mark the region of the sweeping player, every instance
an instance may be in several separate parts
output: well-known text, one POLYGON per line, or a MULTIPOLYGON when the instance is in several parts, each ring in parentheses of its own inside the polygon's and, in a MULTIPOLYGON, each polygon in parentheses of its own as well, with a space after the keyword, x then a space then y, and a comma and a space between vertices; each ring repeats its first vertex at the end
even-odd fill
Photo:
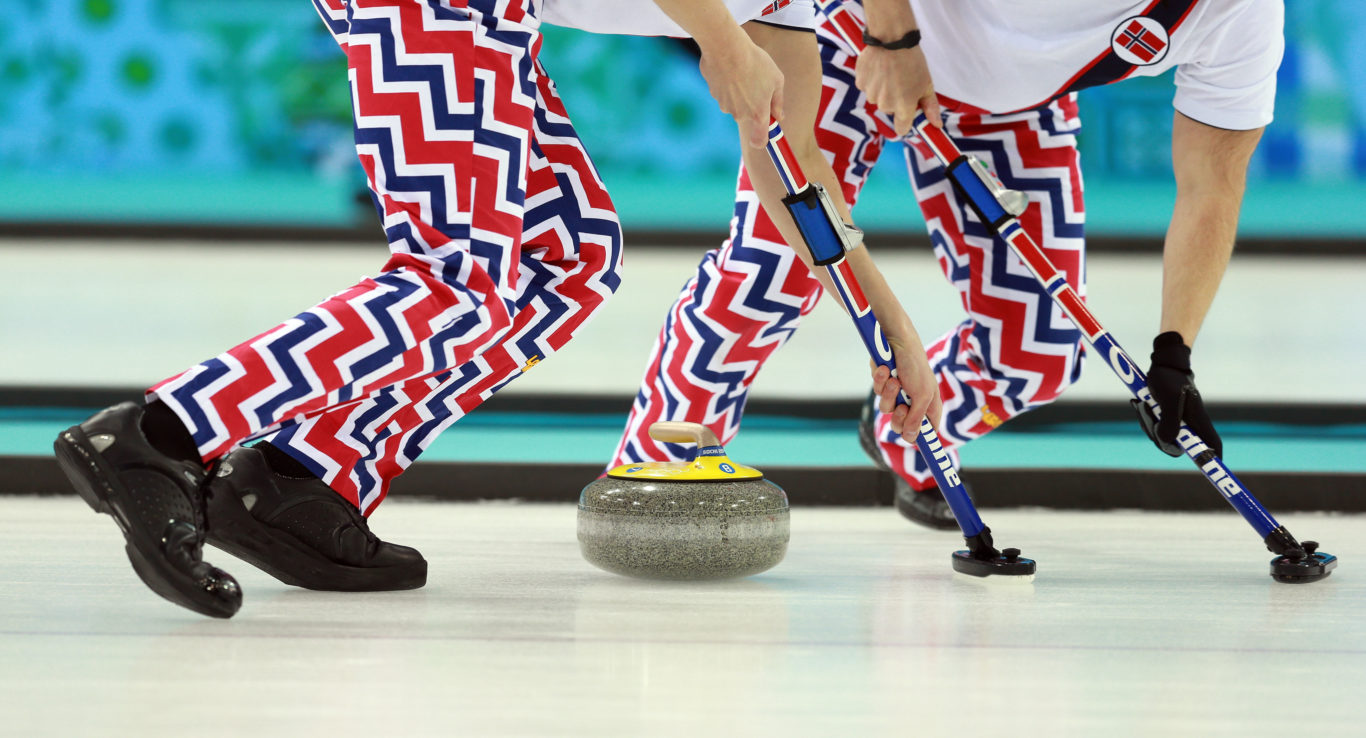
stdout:
MULTIPOLYGON (((273 328, 151 388, 145 405, 125 402, 59 434, 55 446, 60 466, 89 505, 114 516, 127 539, 126 551, 137 574, 159 595, 202 614, 228 618, 240 607, 241 593, 233 577, 201 560, 204 537, 288 583, 318 589, 376 590, 418 587, 425 582, 427 564, 418 551, 378 540, 365 521, 389 486, 439 432, 568 340, 617 286, 622 247, 617 215, 539 61, 542 0, 314 0, 349 61, 356 144, 392 254, 382 270, 273 328), (245 440, 264 437, 263 443, 233 451, 245 440)), ((659 0, 659 6, 699 41, 702 71, 721 108, 737 118, 748 159, 762 151, 769 116, 786 117, 803 166, 837 183, 812 134, 820 74, 812 35, 761 24, 739 27, 721 0, 659 0)), ((866 258, 860 263, 883 324, 904 348, 896 357, 908 370, 921 412, 929 411, 936 385, 911 323, 866 258)), ((608 18, 668 22, 655 6, 631 1, 608 18)), ((791 3, 728 0, 745 19, 791 3)), ((762 198, 781 210, 775 175, 762 198)), ((813 25, 813 8, 806 4, 804 26, 813 25)))
MULTIPOLYGON (((1273 109, 1275 77, 1283 49, 1281 0, 1072 0, 1029 4, 1000 0, 944 2, 852 0, 844 7, 867 16, 867 49, 859 57, 828 24, 819 29, 824 87, 816 137, 842 179, 844 196, 853 204, 887 140, 871 117, 876 106, 895 119, 896 134, 905 134, 917 107, 942 123, 964 152, 984 160, 1008 188, 1027 192, 1031 201, 1021 224, 1080 294, 1084 294, 1084 205, 1077 139, 1077 90, 1176 69, 1172 147, 1177 196, 1165 242, 1159 335, 1154 340, 1149 385, 1163 412, 1155 440, 1168 454, 1181 455, 1174 436, 1182 419, 1221 455, 1222 449, 1193 381, 1189 353, 1232 251, 1248 162, 1273 109)), ((994 239, 950 185, 934 157, 915 139, 904 148, 912 185, 943 273, 958 292, 967 316, 928 348, 943 404, 939 436, 953 447, 978 437, 1023 412, 1051 401, 1080 376, 1083 339, 1002 240, 994 239)), ((612 464, 677 458, 675 449, 650 439, 645 430, 658 419, 705 423, 726 443, 737 433, 747 392, 764 361, 784 343, 821 295, 818 283, 783 257, 790 242, 754 204, 746 169, 741 172, 730 239, 705 257, 667 316, 612 464)), ((899 383, 879 368, 860 429, 866 451, 897 474, 897 507, 906 517, 930 527, 952 529, 956 523, 913 444, 916 416, 893 406, 899 383)))

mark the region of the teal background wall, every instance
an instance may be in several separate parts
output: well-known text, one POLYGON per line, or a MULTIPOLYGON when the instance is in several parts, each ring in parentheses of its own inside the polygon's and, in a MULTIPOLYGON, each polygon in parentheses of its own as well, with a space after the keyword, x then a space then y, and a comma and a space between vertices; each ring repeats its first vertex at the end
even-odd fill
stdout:
MULTIPOLYGON (((350 148, 349 108, 343 59, 306 0, 235 0, 223 4, 190 0, 5 0, 6 22, 0 29, 0 231, 6 221, 71 221, 348 226, 374 217, 355 197, 363 185, 350 148)), ((671 40, 596 36, 548 28, 543 58, 630 229, 724 229, 738 156, 732 123, 716 110, 688 52, 671 40)), ((1245 235, 1305 237, 1366 235, 1366 209, 1356 206, 1366 194, 1366 54, 1354 53, 1351 41, 1366 32, 1366 4, 1355 0, 1297 0, 1287 3, 1288 52, 1281 71, 1276 117, 1257 155, 1242 228, 1245 235)), ((1083 93, 1083 147, 1092 234, 1158 234, 1165 228, 1172 195, 1169 179, 1170 78, 1136 80, 1083 93)), ((921 221, 906 188, 898 151, 887 151, 859 209, 863 226, 883 230, 919 230, 921 221)))

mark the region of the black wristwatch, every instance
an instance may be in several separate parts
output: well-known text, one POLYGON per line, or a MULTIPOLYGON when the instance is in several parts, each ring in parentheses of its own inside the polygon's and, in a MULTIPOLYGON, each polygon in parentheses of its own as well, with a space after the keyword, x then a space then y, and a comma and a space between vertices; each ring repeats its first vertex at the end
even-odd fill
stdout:
POLYGON ((896 50, 913 48, 919 44, 921 39, 921 35, 918 29, 912 29, 899 39, 889 42, 884 42, 870 35, 866 29, 863 32, 863 41, 866 47, 875 47, 890 50, 896 50))

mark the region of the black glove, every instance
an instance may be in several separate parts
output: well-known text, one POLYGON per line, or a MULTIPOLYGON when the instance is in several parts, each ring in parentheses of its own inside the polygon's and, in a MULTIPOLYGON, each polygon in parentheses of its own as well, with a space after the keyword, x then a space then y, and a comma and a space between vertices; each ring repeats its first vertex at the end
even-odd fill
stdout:
POLYGON ((1194 384, 1190 361, 1191 349, 1185 345, 1180 334, 1174 331, 1159 334, 1154 340, 1150 367, 1147 376, 1149 390, 1161 410, 1161 418, 1150 434, 1160 450, 1174 457, 1182 456, 1184 451, 1176 439, 1182 420, 1217 454, 1222 457, 1222 442, 1206 413, 1200 393, 1194 384))

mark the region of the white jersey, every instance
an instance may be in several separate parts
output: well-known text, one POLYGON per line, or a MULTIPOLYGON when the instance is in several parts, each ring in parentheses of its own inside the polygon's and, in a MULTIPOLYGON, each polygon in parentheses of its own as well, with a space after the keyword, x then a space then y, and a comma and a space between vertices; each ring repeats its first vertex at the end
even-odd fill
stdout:
MULTIPOLYGON (((650 36, 689 37, 687 33, 650 0, 543 0, 542 22, 554 25, 579 29, 596 33, 650 36)), ((756 20, 781 26, 811 30, 816 24, 815 0, 723 0, 738 24, 756 20)))
POLYGON ((1219 128, 1246 130, 1264 126, 1272 120, 1276 75, 1284 49, 1282 0, 911 0, 937 93, 995 114, 1032 108, 1072 91, 1136 76, 1157 76, 1176 66, 1174 107, 1188 117, 1219 128))

